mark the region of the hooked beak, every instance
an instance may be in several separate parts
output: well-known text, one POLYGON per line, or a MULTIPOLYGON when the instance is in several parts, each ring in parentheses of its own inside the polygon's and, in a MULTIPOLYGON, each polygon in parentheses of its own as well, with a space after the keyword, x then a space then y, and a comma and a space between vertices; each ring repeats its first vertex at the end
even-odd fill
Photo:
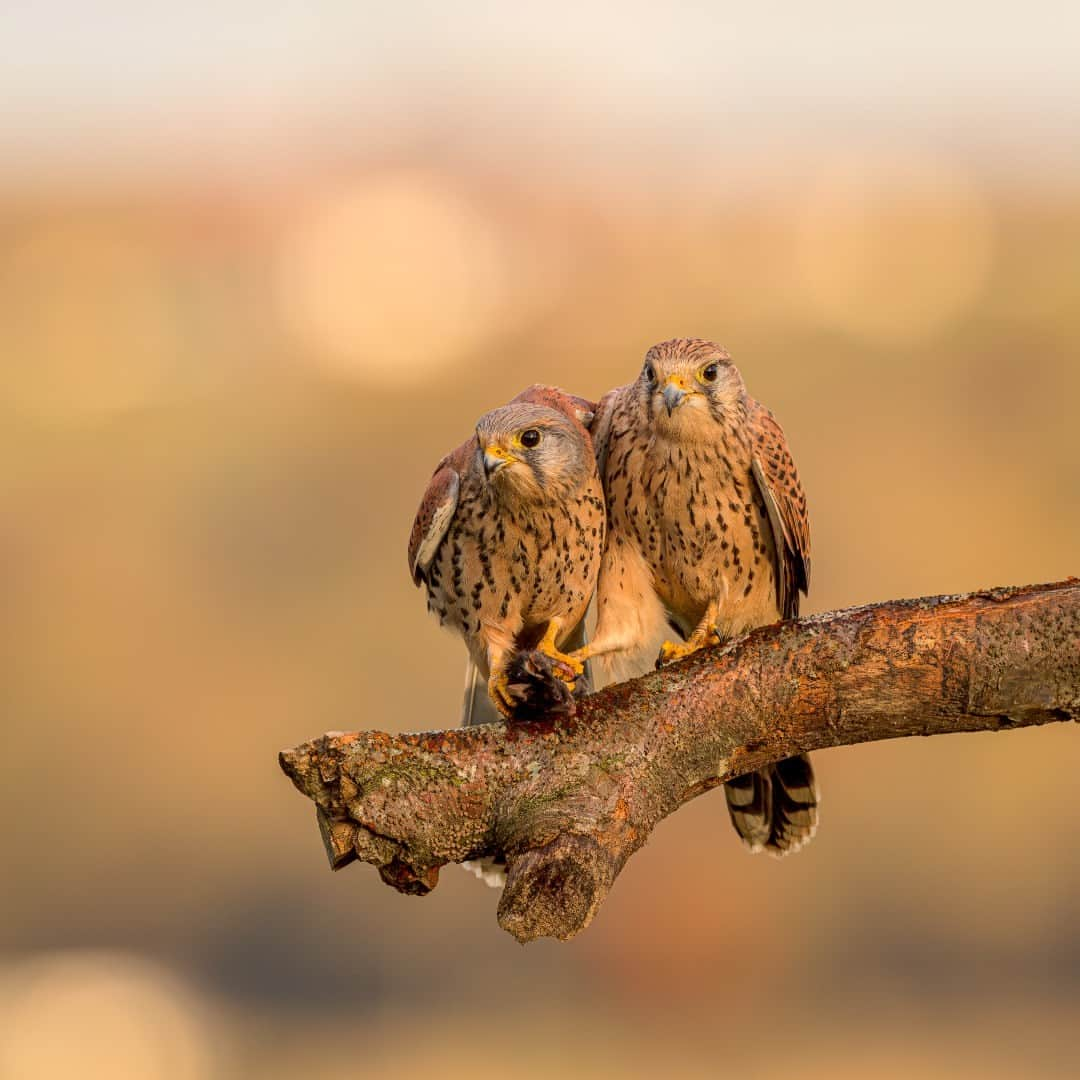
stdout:
POLYGON ((687 392, 684 388, 678 385, 673 381, 669 381, 665 386, 662 392, 662 397, 669 416, 683 401, 686 396, 687 392))
POLYGON ((483 449, 483 463, 485 475, 489 478, 495 473, 515 460, 512 456, 500 447, 494 446, 483 449))

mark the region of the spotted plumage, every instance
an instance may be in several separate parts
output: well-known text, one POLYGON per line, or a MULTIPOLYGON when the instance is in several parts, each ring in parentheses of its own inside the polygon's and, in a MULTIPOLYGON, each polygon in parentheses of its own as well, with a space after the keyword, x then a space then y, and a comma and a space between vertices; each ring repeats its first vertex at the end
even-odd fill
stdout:
MULTIPOLYGON (((485 683, 498 712, 509 716, 514 706, 508 693, 507 670, 515 654, 521 649, 538 649, 557 661, 557 668, 571 683, 582 669, 561 650, 580 643, 576 636, 594 591, 605 530, 604 502, 592 443, 586 425, 592 418, 592 404, 549 387, 535 386, 479 420, 474 435, 439 463, 415 517, 409 547, 409 567, 415 583, 426 591, 429 610, 464 639, 473 669, 485 683)), ((466 723, 490 718, 466 688, 466 723)))
MULTIPOLYGON (((651 667, 659 649, 662 663, 677 659, 703 646, 798 613, 799 597, 809 585, 810 547, 806 501, 782 429, 770 412, 750 396, 728 354, 713 342, 677 338, 649 349, 639 379, 606 395, 597 408, 593 431, 606 497, 609 531, 601 565, 597 596, 598 624, 593 642, 577 656, 603 657, 609 678, 627 678, 651 667)), ((734 827, 752 849, 784 854, 808 840, 817 826, 817 789, 808 759, 797 758, 725 786, 734 827)))

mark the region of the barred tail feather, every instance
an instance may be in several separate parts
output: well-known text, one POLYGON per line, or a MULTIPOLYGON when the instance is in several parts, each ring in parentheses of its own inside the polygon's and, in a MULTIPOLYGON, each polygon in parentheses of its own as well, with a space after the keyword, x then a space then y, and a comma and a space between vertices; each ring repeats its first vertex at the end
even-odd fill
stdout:
POLYGON ((819 794, 812 766, 807 755, 800 755, 780 762, 766 769, 739 777, 725 784, 727 803, 733 825, 748 848, 755 853, 765 850, 778 857, 796 851, 812 838, 817 828, 819 794))
POLYGON ((772 768, 773 806, 772 829, 767 846, 777 857, 796 851, 812 838, 817 828, 820 793, 809 757, 804 754, 780 762, 772 768))
POLYGON ((770 836, 772 811, 771 806, 771 785, 768 771, 763 771, 743 775, 725 784, 724 789, 731 821, 737 833, 750 850, 755 853, 763 850, 770 836))

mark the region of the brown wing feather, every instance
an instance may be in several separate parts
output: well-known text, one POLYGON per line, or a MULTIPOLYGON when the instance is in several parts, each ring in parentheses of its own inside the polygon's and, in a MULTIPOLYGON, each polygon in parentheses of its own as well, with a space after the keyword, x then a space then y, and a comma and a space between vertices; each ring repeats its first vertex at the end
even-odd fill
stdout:
POLYGON ((456 510, 460 480, 471 457, 478 450, 477 437, 473 436, 440 461, 423 496, 411 529, 408 551, 409 567, 414 583, 419 586, 447 531, 456 510))
POLYGON ((753 472, 766 504, 773 529, 778 561, 778 605, 785 619, 799 614, 799 594, 808 592, 811 565, 809 523, 806 500, 783 430, 770 411, 756 402, 751 402, 750 420, 753 454, 753 472))

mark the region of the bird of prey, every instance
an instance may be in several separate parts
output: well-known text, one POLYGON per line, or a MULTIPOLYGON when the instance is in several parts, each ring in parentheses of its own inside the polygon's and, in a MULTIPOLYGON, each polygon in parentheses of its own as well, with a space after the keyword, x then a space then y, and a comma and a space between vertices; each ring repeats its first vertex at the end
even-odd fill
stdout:
POLYGON ((507 405, 481 416, 472 437, 440 461, 423 497, 412 528, 408 556, 414 583, 426 590, 429 610, 463 637, 470 656, 464 714, 466 725, 513 714, 516 700, 509 672, 513 659, 524 650, 537 650, 553 661, 552 672, 569 685, 580 682, 584 666, 563 652, 583 644, 583 619, 595 588, 606 524, 603 494, 593 447, 586 425, 592 420, 594 405, 552 387, 532 386, 507 405))
MULTIPOLYGON (((592 643, 577 652, 577 659, 606 656, 608 673, 616 677, 634 676, 653 666, 657 645, 674 629, 679 639, 662 641, 659 664, 686 656, 703 646, 797 614, 810 574, 809 524, 805 497, 782 429, 771 413, 748 394, 739 372, 723 348, 701 339, 676 339, 649 349, 639 379, 606 395, 599 404, 592 428, 605 489, 609 529, 598 582, 596 631, 592 643)), ((802 755, 729 782, 725 788, 732 823, 750 850, 786 854, 808 841, 816 829, 818 793, 809 759, 802 755)))

